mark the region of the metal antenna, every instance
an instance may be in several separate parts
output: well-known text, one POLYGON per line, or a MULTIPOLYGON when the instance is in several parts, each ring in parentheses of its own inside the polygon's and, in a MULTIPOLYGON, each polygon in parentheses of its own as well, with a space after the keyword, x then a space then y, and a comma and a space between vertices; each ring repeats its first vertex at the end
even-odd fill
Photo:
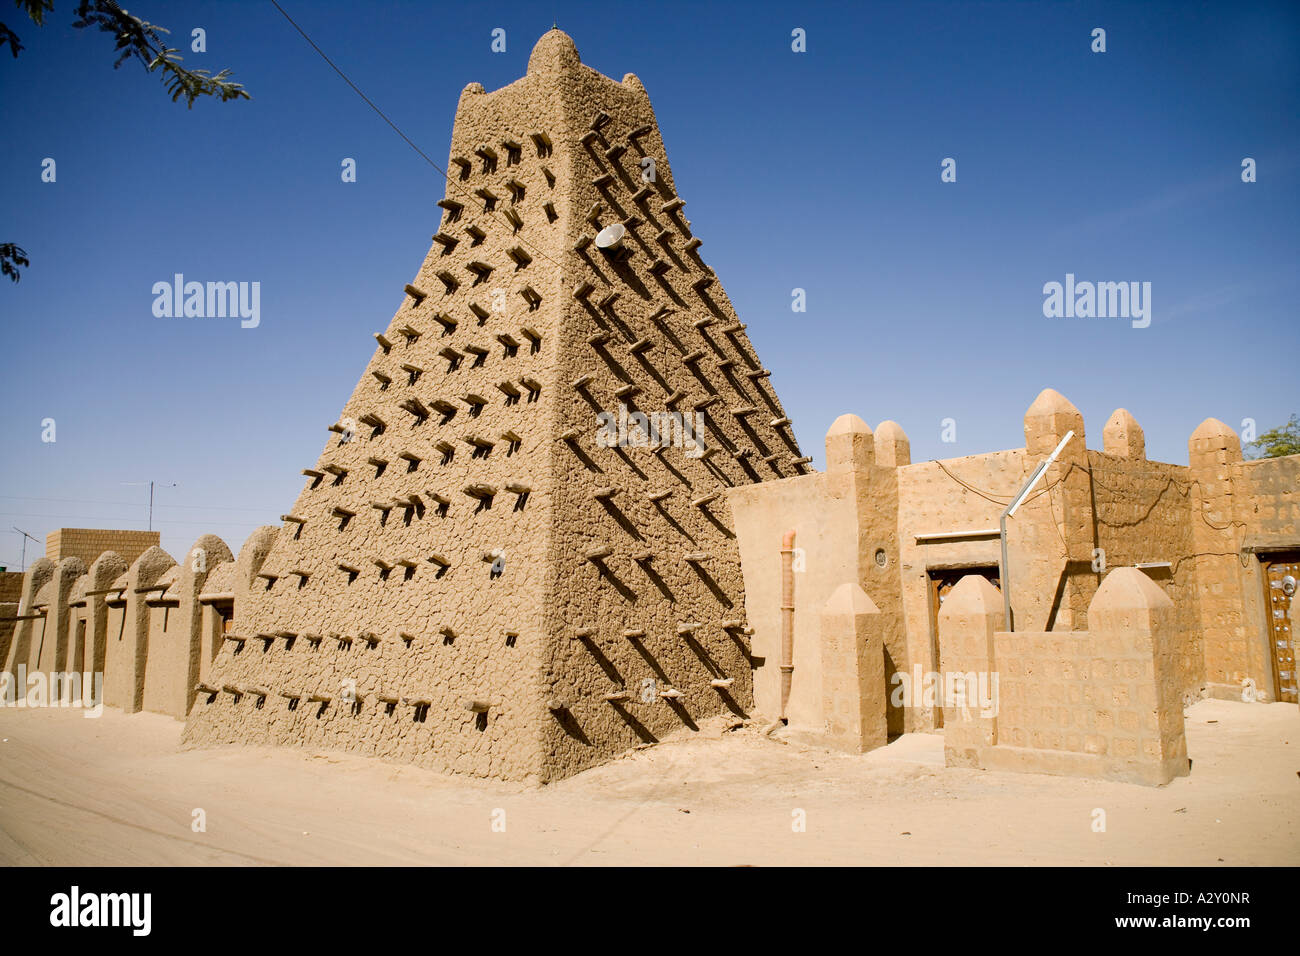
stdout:
MULTIPOLYGON (((152 531, 152 517, 154 496, 155 480, 148 483, 150 489, 149 504, 148 530, 152 531)), ((146 482, 121 482, 125 485, 142 486, 146 482)), ((177 487, 179 483, 160 484, 159 487, 177 487)))
POLYGON ((20 562, 20 570, 25 572, 25 550, 26 540, 28 539, 38 543, 38 539, 14 525, 13 530, 19 533, 23 536, 22 541, 22 546, 20 562))

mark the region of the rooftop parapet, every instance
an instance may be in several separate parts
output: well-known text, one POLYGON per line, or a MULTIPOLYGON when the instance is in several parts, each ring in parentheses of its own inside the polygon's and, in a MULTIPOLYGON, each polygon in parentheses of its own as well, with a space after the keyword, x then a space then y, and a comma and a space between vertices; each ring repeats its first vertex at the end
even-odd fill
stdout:
POLYGON ((1205 468, 1243 461, 1240 440, 1236 433, 1225 423, 1215 418, 1206 418, 1194 431, 1189 440, 1189 463, 1192 468, 1205 468))
POLYGON ((1145 460, 1145 442, 1143 430, 1132 414, 1125 409, 1119 408, 1113 412, 1106 424, 1103 433, 1104 451, 1108 454, 1124 458, 1139 460, 1145 460))
POLYGON ((874 434, 874 447, 876 464, 886 467, 898 467, 910 464, 910 442, 907 435, 899 424, 891 420, 885 420, 878 425, 874 434))

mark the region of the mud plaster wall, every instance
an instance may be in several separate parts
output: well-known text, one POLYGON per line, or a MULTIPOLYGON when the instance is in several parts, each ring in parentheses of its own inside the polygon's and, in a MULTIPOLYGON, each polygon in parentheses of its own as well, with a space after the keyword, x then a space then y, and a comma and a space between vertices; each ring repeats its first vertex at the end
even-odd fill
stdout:
MULTIPOLYGON (((21 572, 7 572, 0 572, 0 618, 11 618, 18 616, 21 599, 23 576, 21 572)), ((7 658, 9 648, 17 622, 12 620, 0 620, 0 663, 7 658)))
POLYGON ((1261 561, 1271 552, 1300 550, 1300 456, 1242 462, 1235 439, 1209 435, 1192 439, 1191 523, 1196 543, 1196 581, 1205 646, 1205 679, 1211 695, 1239 700, 1244 682, 1249 679, 1272 697, 1275 692, 1270 629, 1271 609, 1266 605, 1261 561))
MULTIPOLYGON (((838 435, 834 426, 827 439, 828 472, 737 488, 728 494, 744 562, 746 616, 754 630, 753 643, 756 710, 773 719, 780 714, 781 546, 785 531, 795 531, 793 673, 786 715, 791 728, 817 733, 825 731, 827 717, 823 683, 821 615, 829 598, 845 582, 860 586, 878 610, 885 649, 884 673, 887 686, 895 670, 910 667, 904 640, 899 583, 899 545, 897 535, 897 484, 895 468, 878 465, 871 430, 855 416, 845 416, 835 424, 854 429, 838 435), (877 561, 876 552, 883 552, 883 564, 877 561)), ((905 713, 891 705, 886 714, 890 733, 903 733, 905 713)))
POLYGON ((1157 785, 1188 771, 1180 681, 1175 651, 1177 629, 1172 602, 1154 582, 1134 568, 1119 568, 1100 587, 1089 609, 1093 625, 1090 631, 993 631, 991 655, 977 652, 987 644, 991 618, 1001 618, 1000 594, 982 582, 962 581, 951 593, 939 620, 944 657, 958 663, 963 673, 998 674, 995 717, 987 718, 974 702, 945 708, 946 734, 964 746, 946 746, 946 761, 953 765, 1105 777, 1157 785), (969 737, 970 726, 990 728, 984 740, 969 737), (986 592, 976 596, 972 583, 986 592))
MULTIPOLYGON (((19 665, 28 665, 34 642, 45 629, 45 620, 43 616, 38 619, 18 620, 5 659, 5 671, 16 678, 19 665)), ((18 615, 31 618, 38 604, 37 597, 53 577, 56 566, 49 558, 41 557, 32 563, 24 575, 18 615)))
POLYGON ((211 672, 223 693, 199 696, 185 736, 192 743, 248 741, 338 747, 480 776, 543 780, 563 776, 727 706, 709 680, 726 673, 736 708, 751 702, 746 643, 734 624, 743 606, 738 553, 722 506, 699 499, 736 483, 800 472, 799 452, 773 393, 755 372, 763 372, 718 284, 693 286, 712 277, 689 245, 689 227, 675 206, 671 176, 647 97, 633 76, 619 84, 581 65, 568 37, 554 30, 538 43, 526 77, 490 95, 473 83, 462 94, 454 128, 444 217, 432 248, 343 413, 356 434, 331 437, 269 553, 246 602, 236 602, 236 629, 247 641, 224 641, 211 672), (693 409, 710 398, 707 461, 686 458, 684 449, 602 448, 595 443, 597 411, 693 409), (577 240, 616 220, 628 227, 631 259, 618 263, 577 240), (643 152, 656 155, 656 183, 642 184, 637 163, 643 152), (340 706, 342 688, 354 680, 360 706, 340 706), (625 686, 630 699, 620 706, 603 696, 625 686), (649 704, 640 703, 642 678, 655 680, 649 704), (683 695, 671 704, 657 694, 669 687, 683 695), (268 695, 227 693, 226 686, 266 691, 268 695), (597 132, 588 128, 602 110, 610 117, 597 132), (465 709, 467 700, 488 705, 485 715, 465 709), (593 629, 587 641, 572 639, 578 626, 593 629), (692 635, 676 633, 683 621, 700 626, 692 635), (283 693, 304 695, 292 711, 283 693), (421 459, 411 471, 403 451, 421 459), (655 505, 648 493, 671 491, 655 505))
MULTIPOLYGON (((1131 460, 1089 450, 1089 460, 1096 546, 1104 552, 1106 568, 1128 566, 1144 563, 1170 563, 1170 569, 1154 568, 1147 573, 1172 601, 1176 639, 1174 650, 1178 686, 1190 698, 1200 697, 1205 681, 1205 659, 1195 581, 1194 547, 1187 468, 1143 459, 1131 460)), ((1080 572, 1095 592, 1097 576, 1087 572, 1080 572)))
MULTIPOLYGON (((1107 427, 1107 451, 1087 450, 1082 418, 1064 398, 1047 390, 1026 415, 1026 435, 1035 441, 1035 455, 1021 449, 898 466, 897 538, 901 557, 900 593, 906 643, 898 658, 923 670, 937 669, 937 631, 928 576, 933 570, 999 566, 1000 548, 996 536, 917 541, 917 535, 997 529, 999 514, 1067 429, 1076 430, 1072 451, 1053 467, 1008 525, 1012 606, 1018 631, 1082 630, 1088 626, 1088 606, 1110 569, 1139 564, 1164 564, 1145 571, 1173 602, 1175 680, 1186 700, 1208 692, 1239 698, 1244 678, 1272 693, 1273 679, 1260 565, 1251 552, 1297 548, 1297 494, 1300 490, 1300 458, 1241 463, 1230 431, 1216 423, 1191 443, 1193 468, 1145 460, 1140 426, 1120 409, 1107 427), (1115 439, 1111 431, 1117 418, 1133 436, 1128 445, 1115 439)), ((732 492, 742 548, 756 657, 777 655, 779 628, 779 542, 783 529, 797 528, 800 544, 845 536, 845 516, 829 505, 820 479, 811 476, 732 492)), ((822 592, 796 574, 796 672, 792 692, 792 720, 801 718, 804 696, 813 690, 800 680, 816 667, 816 639, 801 620, 802 594, 822 592)), ((908 730, 935 727, 935 713, 918 698, 903 719, 908 730)), ((756 693, 761 710, 777 695, 777 674, 756 668, 756 693)), ((862 525, 858 530, 860 559, 864 564, 875 532, 862 525)), ((861 515, 889 513, 887 498, 879 492, 861 515)), ((873 601, 882 602, 880 591, 863 584, 873 601)))
POLYGON ((162 595, 145 596, 149 623, 149 638, 142 705, 143 710, 184 719, 194 698, 194 689, 200 677, 200 654, 202 611, 198 598, 211 568, 220 562, 233 560, 230 550, 214 535, 205 535, 198 540, 182 562, 173 569, 173 582, 162 595))
POLYGON ((150 633, 151 608, 146 601, 150 595, 145 589, 153 587, 177 563, 165 551, 155 546, 142 553, 113 584, 121 590, 108 601, 104 666, 104 703, 133 714, 143 708, 145 679, 150 633))

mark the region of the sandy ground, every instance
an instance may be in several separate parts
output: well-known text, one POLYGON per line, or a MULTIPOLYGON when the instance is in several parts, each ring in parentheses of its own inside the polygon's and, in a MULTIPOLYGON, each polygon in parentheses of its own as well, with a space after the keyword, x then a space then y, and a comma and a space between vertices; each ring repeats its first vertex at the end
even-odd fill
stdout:
POLYGON ((346 754, 265 748, 179 751, 180 721, 106 709, 98 720, 72 710, 0 710, 0 863, 7 865, 494 864, 707 865, 970 864, 1205 865, 1300 864, 1300 713, 1294 705, 1202 701, 1188 711, 1187 732, 1194 773, 1162 789, 1051 776, 946 769, 940 735, 910 734, 866 756, 848 756, 764 737, 752 726, 728 732, 722 720, 703 722, 701 731, 632 752, 611 764, 539 790, 476 782, 346 754), (192 830, 195 808, 205 811, 206 832, 192 830), (1097 808, 1105 812, 1105 832, 1094 832, 1097 808), (795 831, 800 810, 807 829, 795 831))

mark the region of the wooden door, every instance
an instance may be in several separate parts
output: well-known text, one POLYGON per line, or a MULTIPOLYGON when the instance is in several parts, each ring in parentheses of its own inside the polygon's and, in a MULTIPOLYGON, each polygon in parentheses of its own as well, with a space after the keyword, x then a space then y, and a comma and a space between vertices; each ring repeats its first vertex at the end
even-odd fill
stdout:
POLYGON ((1296 589, 1300 584, 1300 552, 1289 552, 1261 556, 1265 572, 1267 626, 1272 654, 1275 699, 1288 702, 1298 702, 1295 637, 1290 612, 1296 589))

